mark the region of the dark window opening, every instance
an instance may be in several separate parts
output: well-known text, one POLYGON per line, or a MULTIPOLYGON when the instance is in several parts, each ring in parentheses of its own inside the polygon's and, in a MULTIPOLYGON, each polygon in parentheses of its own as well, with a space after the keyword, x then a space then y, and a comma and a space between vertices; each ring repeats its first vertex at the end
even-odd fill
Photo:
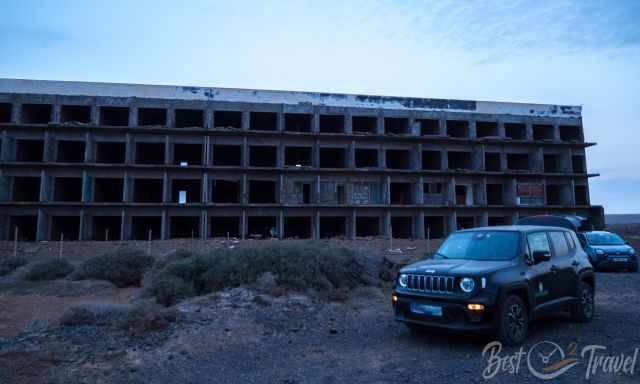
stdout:
POLYGON ((201 180, 197 179, 174 179, 171 184, 172 190, 172 202, 182 204, 199 203, 201 200, 201 180))
POLYGON ((440 182, 423 183, 423 204, 428 205, 444 205, 446 202, 446 197, 444 193, 445 189, 444 184, 440 182))
POLYGON ((391 232, 393 238, 406 239, 413 238, 412 223, 412 217, 391 217, 391 232))
POLYGON ((465 138, 469 137, 469 121, 451 120, 446 120, 446 127, 447 135, 452 137, 465 138))
POLYGON ((13 193, 12 200, 16 202, 38 202, 40 194, 40 177, 14 177, 13 193))
POLYGON ((278 117, 277 113, 273 112, 250 112, 250 130, 273 131, 277 131, 278 127, 278 117))
POLYGON ((261 167, 277 167, 277 146, 250 146, 249 151, 249 160, 250 166, 261 167))
POLYGON ((572 126, 561 125, 559 128, 560 136, 561 140, 566 141, 582 141, 581 128, 578 126, 572 126))
POLYGON ((311 238, 311 217, 284 217, 284 238, 303 239, 311 238))
POLYGON ((200 222, 200 217, 196 216, 175 216, 170 218, 170 238, 190 238, 194 239, 199 238, 200 222))
POLYGON ((547 205, 560 205, 561 203, 561 187, 558 185, 546 185, 546 195, 547 205))
POLYGON ((440 125, 439 120, 433 119, 417 119, 416 121, 420 126, 420 131, 422 136, 435 135, 440 135, 440 125))
POLYGON ((551 125, 544 125, 536 124, 538 125, 533 125, 533 139, 536 140, 553 140, 554 136, 553 135, 553 126, 551 125))
POLYGON ((214 126, 217 128, 221 128, 242 129, 242 112, 238 111, 214 111, 214 126))
POLYGON ((124 180, 121 178, 96 178, 94 181, 94 202, 123 202, 123 188, 124 180))
POLYGON ((388 117, 384 118, 384 122, 385 134, 405 135, 410 133, 409 126, 409 122, 407 118, 396 118, 388 117))
POLYGON ((319 120, 320 124, 319 131, 322 133, 344 133, 344 115, 321 115, 319 120))
POLYGON ((466 185, 456 185, 455 188, 455 201, 456 205, 472 205, 472 204, 469 197, 470 187, 466 185))
POLYGON ((134 202, 147 203, 159 203, 163 202, 163 179, 134 179, 134 194, 133 198, 134 202))
POLYGON ((390 182, 390 204, 409 205, 413 203, 412 183, 394 182, 390 182))
POLYGON ((12 104, 8 103, 0 103, 0 123, 7 123, 11 122, 12 108, 12 104))
POLYGON ((165 143, 136 143, 136 164, 165 164, 165 143))
POLYGON ((125 163, 126 143, 120 142, 96 142, 96 162, 99 163, 121 164, 125 163))
POLYGON ((386 152, 386 165, 388 169, 411 169, 411 152, 408 150, 399 150, 387 149, 386 152))
POLYGON ((560 160, 558 155, 552 154, 547 154, 543 156, 544 164, 544 172, 549 173, 557 173, 561 172, 560 160))
POLYGON ((202 165, 202 144, 174 144, 174 164, 182 166, 202 165))
POLYGON ((441 151, 422 151, 422 170, 442 170, 441 155, 441 151))
POLYGON ((129 126, 129 108, 125 107, 100 107, 100 125, 107 126, 129 126))
POLYGON ((150 234, 152 240, 160 239, 161 235, 161 227, 162 217, 155 217, 139 216, 132 218, 132 240, 148 240, 150 234))
POLYGON ((441 216, 425 216, 424 220, 425 238, 434 239, 440 239, 445 237, 445 225, 444 227, 445 218, 441 216))
POLYGON ((93 216, 92 219, 93 240, 100 241, 109 241, 120 240, 121 224, 121 216, 93 216))
POLYGON ((585 160, 584 156, 578 155, 573 155, 572 158, 572 164, 573 172, 576 173, 585 173, 585 160))
POLYGON ((310 204, 311 188, 311 184, 307 183, 303 183, 302 186, 302 198, 303 196, 302 203, 305 204, 310 204))
POLYGON ((506 137, 515 140, 526 140, 526 124, 518 123, 505 123, 505 133, 506 137))
POLYGON ((459 230, 473 228, 475 227, 475 221, 474 217, 461 216, 457 216, 457 229, 459 230))
POLYGON ((485 170, 488 171, 498 172, 502 170, 501 167, 501 158, 500 153, 491 153, 485 152, 485 170))
POLYGON ((486 184, 487 204, 489 205, 503 205, 503 188, 502 184, 486 184))
POLYGON ((213 145, 213 164, 217 166, 241 166, 241 161, 242 147, 238 145, 213 145))
POLYGON ((249 180, 249 203, 254 204, 269 204, 276 203, 276 182, 267 180, 249 180))
POLYGON ((63 202, 80 202, 82 195, 82 178, 68 177, 56 177, 54 184, 54 201, 63 202))
POLYGON ((166 126, 167 120, 167 110, 163 108, 138 108, 138 126, 166 126))
POLYGON ((240 181, 220 180, 212 180, 212 194, 211 198, 212 202, 217 203, 240 203, 240 181))
POLYGON ((312 151, 311 147, 285 147, 285 165, 290 166, 311 166, 312 162, 311 155, 312 151))
POLYGON ((210 222, 210 236, 214 238, 240 238, 240 217, 223 217, 211 217, 210 222))
POLYGON ((199 109, 175 109, 175 127, 180 128, 187 128, 191 127, 202 128, 204 127, 204 111, 199 109))
POLYGON ((346 150, 343 148, 320 148, 320 168, 346 168, 346 158, 345 154, 346 150))
POLYGON ((371 133, 375 134, 377 131, 377 117, 361 116, 352 116, 352 131, 358 133, 371 133))
POLYGON ((61 123, 73 124, 78 123, 83 124, 87 124, 91 122, 91 106, 73 105, 62 105, 60 113, 60 119, 61 123))
POLYGON ((248 217, 247 228, 249 238, 258 239, 264 239, 268 238, 277 237, 278 231, 277 225, 277 221, 276 217, 266 216, 257 216, 255 217, 248 217))
POLYGON ((477 137, 499 137, 498 126, 497 122, 480 122, 480 121, 476 123, 476 127, 477 137))
POLYGON ((530 170, 529 163, 529 154, 507 154, 507 168, 511 170, 530 170))
POLYGON ((44 154, 44 140, 17 140, 16 147, 16 160, 19 162, 42 162, 44 154))
POLYGON ((469 170, 473 169, 472 160, 472 152, 455 151, 449 151, 448 154, 448 169, 464 169, 469 170))
POLYGON ((285 113, 285 131, 296 132, 311 132, 312 115, 308 114, 292 113, 285 113))
POLYGON ((574 187, 575 203, 577 205, 587 205, 589 204, 587 194, 587 186, 583 185, 575 185, 574 187))
POLYGON ((79 234, 80 216, 54 216, 51 218, 52 228, 52 241, 59 241, 64 235, 64 241, 75 241, 79 239, 79 234))
POLYGON ((499 226, 506 225, 507 223, 507 221, 505 217, 501 216, 491 216, 489 217, 488 218, 488 226, 499 226))
POLYGON ((13 241, 15 239, 14 235, 17 227, 18 237, 18 241, 36 241, 37 233, 37 216, 10 216, 9 221, 9 227, 10 231, 9 235, 9 239, 13 241))
POLYGON ((378 149, 361 149, 355 148, 355 166, 358 168, 369 168, 378 167, 379 162, 378 157, 378 149))
POLYGON ((52 107, 50 104, 22 104, 22 110, 21 121, 25 124, 47 124, 51 121, 52 107))
POLYGON ((379 217, 356 217, 356 237, 375 237, 379 235, 379 217))
POLYGON ((346 236, 346 221, 345 217, 320 217, 320 238, 338 238, 346 236))
POLYGON ((57 154, 57 162, 76 163, 80 163, 84 162, 85 158, 85 141, 68 141, 58 141, 57 154))

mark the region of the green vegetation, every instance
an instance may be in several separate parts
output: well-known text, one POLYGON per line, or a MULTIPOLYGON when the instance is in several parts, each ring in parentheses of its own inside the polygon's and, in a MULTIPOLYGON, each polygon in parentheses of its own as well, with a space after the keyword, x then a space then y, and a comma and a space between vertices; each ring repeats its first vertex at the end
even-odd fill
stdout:
POLYGON ((122 249, 96 256, 83 262, 72 276, 76 279, 97 279, 110 281, 118 287, 139 286, 145 271, 153 265, 154 261, 153 257, 145 254, 143 251, 132 249, 122 249))
POLYGON ((10 274, 16 269, 27 264, 28 260, 23 257, 19 256, 17 257, 11 257, 3 259, 0 263, 0 276, 4 276, 10 274))
POLYGON ((53 280, 65 277, 74 271, 74 266, 65 259, 55 258, 36 262, 29 266, 28 270, 24 277, 27 281, 40 281, 53 280))

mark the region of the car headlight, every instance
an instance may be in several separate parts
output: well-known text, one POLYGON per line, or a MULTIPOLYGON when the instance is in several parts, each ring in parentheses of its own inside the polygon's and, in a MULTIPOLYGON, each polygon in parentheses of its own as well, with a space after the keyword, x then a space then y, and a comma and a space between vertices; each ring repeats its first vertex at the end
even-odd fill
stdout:
POLYGON ((400 274, 398 280, 399 285, 404 288, 406 288, 407 287, 408 277, 406 274, 400 274))
POLYGON ((466 293, 469 293, 473 291, 475 287, 475 282, 472 278, 466 277, 461 279, 459 285, 462 291, 466 293))
POLYGON ((636 253, 635 249, 631 248, 630 252, 628 252, 632 255, 634 255, 636 253))
POLYGON ((604 255, 605 252, 601 249, 597 249, 595 250, 596 254, 600 255, 604 255))

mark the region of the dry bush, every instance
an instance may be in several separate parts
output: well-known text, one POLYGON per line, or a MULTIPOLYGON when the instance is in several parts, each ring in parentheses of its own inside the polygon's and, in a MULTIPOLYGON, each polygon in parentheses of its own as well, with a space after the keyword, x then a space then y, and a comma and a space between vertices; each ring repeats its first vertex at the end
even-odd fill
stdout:
POLYGON ((109 281, 121 288, 131 286, 140 286, 142 278, 146 270, 150 268, 154 262, 154 257, 145 254, 142 250, 128 249, 120 249, 115 251, 106 253, 87 260, 80 265, 72 276, 74 279, 97 279, 109 281))
POLYGON ((65 277, 73 272, 74 266, 65 259, 56 258, 52 259, 44 260, 31 264, 24 276, 24 279, 30 281, 40 281, 53 280, 65 277))
POLYGON ((10 274, 15 270, 20 267, 25 265, 29 262, 27 259, 21 256, 16 257, 12 257, 4 258, 0 263, 0 276, 4 276, 10 274))

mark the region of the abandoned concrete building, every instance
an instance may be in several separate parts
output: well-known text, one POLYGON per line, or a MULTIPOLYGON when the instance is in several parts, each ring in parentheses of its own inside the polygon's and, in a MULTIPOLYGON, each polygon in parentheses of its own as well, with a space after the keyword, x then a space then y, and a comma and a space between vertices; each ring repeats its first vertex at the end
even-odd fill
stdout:
POLYGON ((602 223, 602 207, 590 206, 588 178, 584 149, 594 144, 584 140, 580 107, 532 104, 237 89, 1 79, 0 88, 1 167, 0 172, 0 227, 3 239, 12 239, 17 231, 20 240, 110 240, 230 237, 245 238, 307 238, 389 236, 397 238, 441 238, 457 228, 509 224, 524 216, 549 213, 569 213, 588 217, 596 223, 602 223))

